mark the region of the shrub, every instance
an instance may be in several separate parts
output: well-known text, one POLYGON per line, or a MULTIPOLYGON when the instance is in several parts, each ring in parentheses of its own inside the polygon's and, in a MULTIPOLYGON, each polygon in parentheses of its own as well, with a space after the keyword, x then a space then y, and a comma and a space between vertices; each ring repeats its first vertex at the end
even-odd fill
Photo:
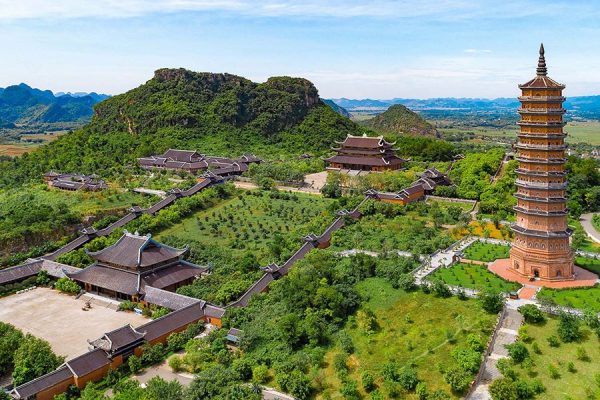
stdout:
POLYGON ((549 364, 548 367, 548 372, 551 378, 554 379, 558 379, 560 378, 560 374, 557 368, 553 364, 549 364))
POLYGON ((452 356, 456 361, 458 365, 463 369, 472 373, 476 373, 479 369, 480 364, 481 360, 481 354, 478 352, 471 349, 457 348, 452 351, 452 356))
POLYGON ((148 344, 143 346, 143 352, 141 357, 141 361, 143 365, 152 365, 157 364, 161 362, 165 354, 164 347, 160 342, 159 344, 153 345, 148 344))
POLYGON ((586 351, 584 347, 579 346, 576 350, 576 356, 578 360, 583 361, 590 361, 590 358, 586 351))
POLYGON ((500 312, 504 306, 504 298, 502 293, 493 290, 487 289, 489 290, 483 290, 478 294, 478 298, 484 310, 489 313, 496 314, 500 312))
POLYGON ((560 346, 560 342, 557 336, 552 335, 547 338, 547 340, 548 344, 552 347, 558 347, 560 346))
POLYGON ((269 371, 267 366, 263 364, 256 366, 252 369, 252 379, 254 383, 258 383, 259 384, 267 382, 269 377, 269 371))
POLYGON ((426 384, 423 382, 419 382, 417 385, 416 389, 416 393, 419 400, 428 400, 429 396, 428 390, 426 384))
POLYGON ((399 276, 397 286, 400 288, 406 291, 412 291, 416 289, 416 278, 410 273, 406 273, 399 276))
POLYGON ((132 311, 139 306, 138 305, 138 304, 129 300, 123 300, 119 305, 118 309, 121 311, 132 311))
POLYGON ((510 344, 504 346, 508 351, 510 358, 516 363, 520 363, 524 361, 529 355, 528 350, 524 343, 520 341, 515 341, 517 342, 510 344))
POLYGON ((81 290, 78 284, 74 281, 66 277, 57 280, 54 286, 55 288, 56 289, 62 292, 70 294, 77 294, 81 290))
POLYGON ((347 363, 348 356, 344 353, 339 353, 335 355, 333 363, 334 367, 334 368, 337 372, 346 371, 348 370, 347 363))
POLYGON ((373 376, 370 372, 366 371, 362 374, 361 379, 362 385, 364 389, 366 392, 370 392, 375 389, 375 380, 373 376))
POLYGON ((523 316, 525 322, 530 323, 541 323, 545 321, 545 317, 542 311, 538 307, 533 304, 528 304, 519 307, 518 310, 523 316))
POLYGON ((142 368, 142 363, 139 357, 133 355, 129 357, 128 362, 128 366, 131 373, 134 374, 138 373, 142 368))
POLYGON ((237 375, 237 379, 244 381, 249 380, 252 376, 252 371, 253 363, 247 358, 240 358, 233 361, 232 365, 232 369, 237 375))
POLYGON ((182 371, 183 369, 183 360, 180 356, 175 354, 171 356, 168 360, 168 364, 171 369, 176 373, 182 371))
POLYGON ((353 400, 360 400, 360 395, 357 387, 357 383, 353 380, 347 380, 342 386, 339 392, 343 395, 344 399, 353 400))
POLYGON ((411 367, 405 367, 400 373, 398 377, 398 382, 403 389, 408 390, 414 390, 419 381, 417 375, 417 373, 415 369, 411 367))
POLYGON ((511 379, 504 377, 496 379, 490 384, 489 388, 489 392, 493 400, 519 400, 516 386, 515 382, 511 379))
POLYGON ((541 349, 539 347, 538 343, 534 341, 532 344, 532 348, 534 352, 534 353, 539 354, 541 354, 541 349))
POLYGON ((350 354, 354 352, 354 347, 352 339, 348 332, 344 330, 341 330, 338 335, 338 341, 341 349, 346 353, 350 354))
POLYGON ((575 341, 580 339, 581 335, 580 328, 580 321, 579 317, 573 314, 562 312, 559 318, 558 335, 563 342, 567 343, 575 341))
POLYGON ((482 352, 485 348, 484 344, 480 336, 472 333, 467 336, 466 341, 469 347, 473 350, 478 352, 482 352))
POLYGON ((442 298, 446 298, 451 296, 452 294, 449 288, 443 281, 439 280, 433 280, 431 286, 431 291, 437 296, 442 298))
POLYGON ((452 391, 459 394, 464 392, 469 387, 471 380, 471 374, 461 368, 457 367, 451 367, 444 375, 444 379, 451 387, 452 391))
POLYGON ((572 373, 573 373, 577 372, 574 362, 570 361, 567 365, 567 370, 572 373))

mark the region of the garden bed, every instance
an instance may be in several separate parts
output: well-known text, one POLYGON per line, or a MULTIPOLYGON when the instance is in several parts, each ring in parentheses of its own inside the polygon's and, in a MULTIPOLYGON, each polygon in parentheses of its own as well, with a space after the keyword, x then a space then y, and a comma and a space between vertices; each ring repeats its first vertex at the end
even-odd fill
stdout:
POLYGON ((431 280, 439 279, 445 283, 452 286, 458 286, 471 289, 481 289, 488 288, 507 293, 517 291, 521 286, 516 283, 506 281, 489 271, 485 266, 470 264, 459 263, 447 268, 441 268, 434 272, 430 277, 431 280))

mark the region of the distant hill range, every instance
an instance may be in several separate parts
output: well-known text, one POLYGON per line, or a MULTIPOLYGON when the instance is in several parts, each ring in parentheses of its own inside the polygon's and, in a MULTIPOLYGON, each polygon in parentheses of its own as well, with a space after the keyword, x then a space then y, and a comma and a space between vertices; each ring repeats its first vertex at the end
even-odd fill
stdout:
MULTIPOLYGON (((397 98, 386 100, 362 99, 358 100, 343 98, 331 99, 334 103, 345 109, 352 114, 356 112, 381 112, 392 105, 400 104, 420 113, 429 118, 442 117, 449 114, 458 114, 479 113, 491 115, 504 115, 509 114, 517 118, 516 110, 520 104, 516 98, 479 99, 475 98, 445 98, 415 99, 397 98)), ((600 96, 576 96, 568 98, 564 105, 568 111, 567 118, 575 119, 579 118, 586 119, 600 119, 600 96)))
POLYGON ((374 130, 384 133, 405 134, 421 136, 439 136, 436 129, 420 115, 410 110, 406 107, 400 104, 396 104, 391 106, 384 112, 361 122, 363 124, 374 130))
POLYGON ((229 74, 192 72, 184 69, 160 69, 145 83, 125 93, 111 97, 95 105, 93 117, 88 124, 28 154, 27 164, 22 163, 22 179, 35 178, 50 169, 102 174, 109 170, 130 164, 135 166, 137 157, 161 153, 170 148, 192 149, 225 156, 239 156, 245 153, 253 153, 267 157, 274 154, 325 154, 336 140, 341 140, 349 134, 362 134, 365 129, 334 111, 321 100, 315 86, 305 78, 273 77, 262 83, 256 83, 242 77, 229 74))
POLYGON ((4 88, 0 88, 0 126, 9 128, 18 125, 32 125, 54 123, 78 122, 85 123, 93 116, 93 106, 110 96, 96 93, 56 94, 49 90, 42 90, 33 88, 23 83, 4 88))

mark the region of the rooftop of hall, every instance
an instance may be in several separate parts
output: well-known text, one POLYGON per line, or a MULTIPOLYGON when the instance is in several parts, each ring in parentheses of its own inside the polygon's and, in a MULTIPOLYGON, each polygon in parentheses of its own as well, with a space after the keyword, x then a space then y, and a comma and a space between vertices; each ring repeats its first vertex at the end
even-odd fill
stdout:
POLYGON ((87 253, 99 263, 104 263, 131 268, 140 268, 147 267, 165 262, 165 261, 178 259, 188 251, 187 247, 180 249, 174 248, 158 242, 153 239, 150 234, 140 236, 137 232, 132 234, 125 230, 123 235, 118 239, 116 243, 97 252, 89 252, 87 253))
POLYGON ((365 134, 361 136, 356 136, 348 134, 346 138, 342 142, 336 141, 336 143, 345 147, 351 147, 364 148, 371 149, 376 148, 394 146, 395 142, 391 143, 386 141, 383 136, 370 137, 365 134))

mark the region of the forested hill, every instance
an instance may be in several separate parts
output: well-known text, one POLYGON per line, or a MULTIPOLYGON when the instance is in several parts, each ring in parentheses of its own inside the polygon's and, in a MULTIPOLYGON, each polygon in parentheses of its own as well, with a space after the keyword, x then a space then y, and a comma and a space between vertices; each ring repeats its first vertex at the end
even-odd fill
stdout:
POLYGON ((423 136, 438 136, 436 129, 418 114, 410 110, 402 105, 399 104, 390 106, 385 112, 363 122, 367 126, 375 130, 385 133, 405 134, 423 136))
POLYGON ((187 148, 215 154, 234 155, 250 152, 265 156, 275 153, 300 154, 306 152, 320 152, 328 150, 334 140, 341 140, 348 134, 359 134, 361 130, 359 126, 338 114, 320 100, 317 90, 311 82, 302 78, 274 77, 263 83, 256 83, 244 78, 228 74, 198 73, 182 69, 160 69, 155 72, 154 77, 139 87, 101 102, 94 107, 94 116, 89 124, 29 154, 0 166, 1 171, 13 170, 11 174, 0 172, 0 185, 37 177, 49 169, 101 174, 136 161, 136 157, 158 153, 170 148, 187 148))
POLYGON ((84 95, 72 96, 68 94, 59 96, 55 96, 51 91, 32 88, 26 84, 22 84, 10 86, 0 90, 0 120, 6 126, 17 124, 22 125, 31 125, 47 123, 70 122, 86 122, 92 117, 94 103, 95 104, 109 96, 93 93, 84 95))

